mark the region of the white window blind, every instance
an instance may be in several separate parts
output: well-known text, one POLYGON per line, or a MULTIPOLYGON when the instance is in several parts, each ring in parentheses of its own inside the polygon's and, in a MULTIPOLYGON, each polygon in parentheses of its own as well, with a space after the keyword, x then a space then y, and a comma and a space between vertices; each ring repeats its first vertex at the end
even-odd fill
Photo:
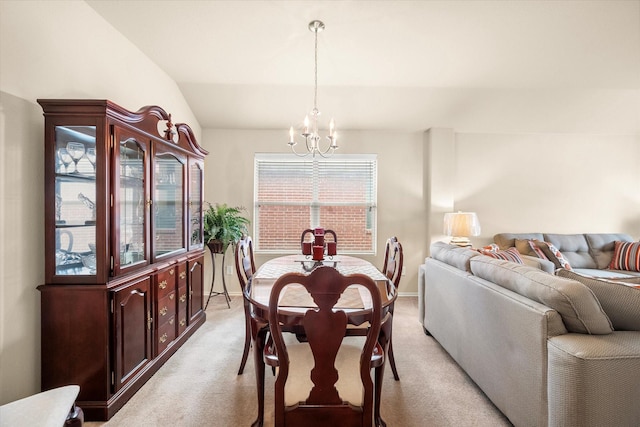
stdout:
POLYGON ((335 231, 338 236, 338 251, 344 253, 373 253, 375 249, 375 218, 377 199, 377 155, 335 155, 329 158, 300 158, 290 154, 255 154, 254 239, 257 251, 299 251, 301 233, 306 229, 321 226, 335 231))

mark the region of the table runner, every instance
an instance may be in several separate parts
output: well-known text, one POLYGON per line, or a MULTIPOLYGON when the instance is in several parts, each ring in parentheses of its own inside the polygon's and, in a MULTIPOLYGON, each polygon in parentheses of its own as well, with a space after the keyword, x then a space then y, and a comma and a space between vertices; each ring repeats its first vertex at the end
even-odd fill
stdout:
MULTIPOLYGON (((298 307, 313 308, 317 307, 311 296, 303 286, 299 285, 288 285, 283 291, 280 297, 279 306, 286 307, 298 307)), ((364 309, 364 304, 358 289, 349 287, 343 293, 334 307, 344 309, 364 309)))

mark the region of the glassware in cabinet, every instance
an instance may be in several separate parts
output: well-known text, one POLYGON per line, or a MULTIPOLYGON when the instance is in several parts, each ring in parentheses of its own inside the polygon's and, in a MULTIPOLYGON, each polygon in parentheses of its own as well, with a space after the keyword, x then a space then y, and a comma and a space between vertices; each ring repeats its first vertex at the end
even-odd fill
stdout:
POLYGON ((55 275, 96 275, 96 254, 96 172, 95 168, 96 126, 55 126, 55 183, 55 275))

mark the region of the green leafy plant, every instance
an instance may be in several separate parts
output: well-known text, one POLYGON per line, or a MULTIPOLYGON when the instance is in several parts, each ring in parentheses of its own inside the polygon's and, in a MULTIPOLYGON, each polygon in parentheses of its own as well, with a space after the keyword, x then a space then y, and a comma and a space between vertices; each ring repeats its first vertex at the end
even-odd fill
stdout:
POLYGON ((242 214, 247 210, 242 207, 231 207, 226 204, 213 204, 205 202, 208 207, 204 212, 203 224, 204 232, 204 242, 214 251, 220 253, 225 253, 229 244, 238 242, 242 237, 248 234, 249 219, 242 214))

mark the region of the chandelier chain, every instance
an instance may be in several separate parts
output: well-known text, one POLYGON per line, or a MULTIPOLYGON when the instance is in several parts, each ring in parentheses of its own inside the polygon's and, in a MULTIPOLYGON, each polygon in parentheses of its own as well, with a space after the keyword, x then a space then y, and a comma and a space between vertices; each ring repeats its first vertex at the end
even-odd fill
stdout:
POLYGON ((315 34, 315 52, 314 61, 315 65, 314 70, 314 110, 317 110, 317 99, 318 77, 317 79, 318 71, 318 29, 316 28, 314 32, 315 34))

